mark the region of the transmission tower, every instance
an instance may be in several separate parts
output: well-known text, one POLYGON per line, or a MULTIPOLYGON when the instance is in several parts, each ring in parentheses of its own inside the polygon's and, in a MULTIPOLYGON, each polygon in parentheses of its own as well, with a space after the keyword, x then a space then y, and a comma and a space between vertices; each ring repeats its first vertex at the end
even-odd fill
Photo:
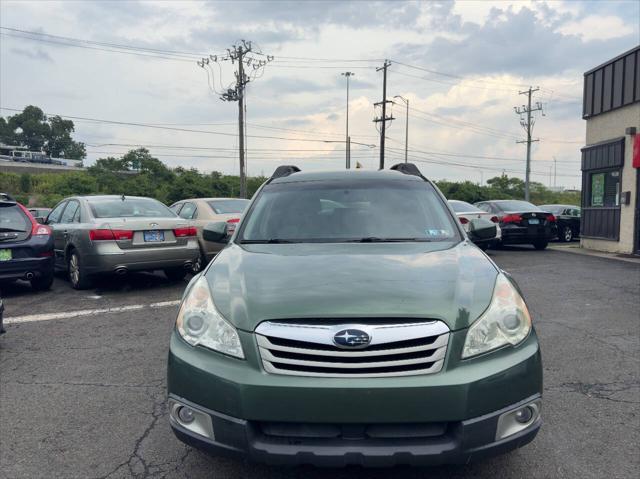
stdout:
POLYGON ((535 119, 531 114, 536 111, 541 111, 544 117, 543 107, 540 102, 536 102, 536 106, 532 108, 532 94, 539 90, 539 86, 535 88, 529 87, 529 89, 518 93, 521 95, 527 95, 528 98, 527 105, 523 105, 519 107, 514 107, 515 112, 520 116, 520 124, 524 129, 527 136, 526 140, 520 140, 515 143, 526 143, 527 147, 526 154, 525 190, 525 201, 529 201, 530 197, 531 145, 532 142, 538 142, 540 139, 532 139, 533 127, 535 123, 535 119))
POLYGON ((245 113, 246 109, 245 102, 245 87, 249 82, 261 77, 264 72, 264 66, 273 60, 273 56, 263 54, 259 48, 250 41, 241 40, 238 44, 234 45, 223 55, 211 55, 200 60, 196 63, 207 72, 209 88, 219 96, 221 100, 231 102, 238 101, 238 115, 240 179, 240 198, 246 198, 247 194, 246 173, 245 139, 246 126, 245 121, 245 113), (225 61, 237 66, 234 72, 235 82, 232 82, 225 87, 222 82, 222 65, 225 61), (218 66, 218 74, 216 75, 212 65, 218 66), (215 86, 216 77, 217 75, 220 90, 215 86))

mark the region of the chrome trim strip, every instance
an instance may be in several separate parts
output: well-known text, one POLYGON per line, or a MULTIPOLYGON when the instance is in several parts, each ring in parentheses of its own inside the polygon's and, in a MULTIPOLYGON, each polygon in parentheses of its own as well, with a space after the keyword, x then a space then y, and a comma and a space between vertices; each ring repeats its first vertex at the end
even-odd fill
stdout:
POLYGON ((372 357, 389 355, 404 354, 422 351, 428 351, 433 349, 437 349, 448 344, 449 333, 439 336, 433 343, 426 345, 401 348, 370 351, 366 349, 350 351, 340 350, 331 351, 306 348, 300 348, 276 345, 269 341, 266 336, 256 335, 258 345, 261 349, 266 349, 301 354, 321 356, 344 357, 372 357))
POLYGON ((439 372, 442 368, 444 362, 444 358, 434 363, 430 368, 399 372, 377 373, 359 373, 355 374, 351 373, 312 373, 304 371, 287 370, 275 368, 269 361, 263 361, 263 365, 267 373, 284 375, 308 377, 346 378, 367 378, 390 377, 410 376, 432 374, 439 372))
POLYGON ((395 342, 423 337, 439 336, 450 331, 446 324, 440 321, 434 321, 400 324, 369 324, 345 323, 334 325, 312 325, 294 324, 266 321, 259 324, 255 331, 259 335, 276 337, 286 339, 334 346, 333 335, 344 329, 358 329, 366 332, 371 338, 370 346, 395 342))
POLYGON ((410 359, 387 361, 374 361, 363 363, 327 362, 323 361, 301 360, 275 357, 268 349, 260 348, 260 353, 263 360, 267 362, 305 366, 316 367, 340 369, 359 369, 402 366, 434 362, 444 358, 447 346, 437 349, 433 356, 410 359))

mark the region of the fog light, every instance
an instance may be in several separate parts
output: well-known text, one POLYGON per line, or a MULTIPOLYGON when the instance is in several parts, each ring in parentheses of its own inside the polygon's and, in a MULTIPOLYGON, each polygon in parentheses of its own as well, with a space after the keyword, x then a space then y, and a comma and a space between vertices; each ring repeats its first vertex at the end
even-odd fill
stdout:
POLYGON ((532 418, 534 414, 534 413, 533 409, 529 406, 527 406, 521 409, 520 409, 515 413, 515 417, 516 421, 522 424, 525 424, 529 422, 532 418))
POLYGON ((183 406, 178 409, 177 414, 178 417, 180 421, 184 424, 189 424, 193 422, 195 418, 194 413, 194 412, 191 408, 184 406, 183 406))

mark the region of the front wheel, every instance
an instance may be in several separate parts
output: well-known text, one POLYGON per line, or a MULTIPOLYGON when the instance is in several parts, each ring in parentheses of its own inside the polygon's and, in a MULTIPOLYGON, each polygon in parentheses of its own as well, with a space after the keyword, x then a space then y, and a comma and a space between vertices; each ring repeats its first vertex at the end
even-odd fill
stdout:
POLYGON ((565 226, 562 230, 560 237, 561 240, 565 242, 571 242, 573 239, 573 233, 572 229, 568 226, 565 226))
POLYGON ((73 288, 79 290, 88 289, 91 285, 91 281, 83 266, 81 257, 76 250, 72 250, 69 255, 68 264, 69 279, 73 288))
POLYGON ((187 273, 185 269, 183 268, 169 268, 171 269, 166 269, 165 268, 164 273, 170 281, 179 281, 184 279, 187 273))
POLYGON ((534 248, 537 250, 545 250, 548 245, 548 241, 544 240, 540 240, 533 243, 534 248))
POLYGON ((200 251, 198 256, 193 263, 191 269, 192 274, 196 274, 203 270, 206 265, 206 258, 203 252, 201 251, 200 251))

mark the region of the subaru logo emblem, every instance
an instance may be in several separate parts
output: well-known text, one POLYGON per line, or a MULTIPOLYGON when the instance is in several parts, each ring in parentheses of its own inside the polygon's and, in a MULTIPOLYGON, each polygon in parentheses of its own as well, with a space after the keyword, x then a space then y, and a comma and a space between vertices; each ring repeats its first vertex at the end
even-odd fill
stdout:
POLYGON ((357 329, 344 329, 335 334, 333 338, 333 341, 335 345, 341 348, 363 348, 369 345, 371 338, 369 334, 364 331, 357 329))

